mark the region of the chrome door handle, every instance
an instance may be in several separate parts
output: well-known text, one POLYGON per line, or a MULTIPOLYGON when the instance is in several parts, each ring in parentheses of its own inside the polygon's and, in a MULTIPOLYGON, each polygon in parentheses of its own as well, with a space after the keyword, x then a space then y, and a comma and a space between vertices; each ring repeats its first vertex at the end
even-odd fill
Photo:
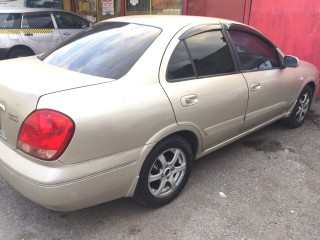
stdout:
POLYGON ((192 95, 183 96, 181 99, 181 102, 182 106, 188 106, 193 105, 197 103, 198 103, 199 100, 197 95, 194 94, 192 95))
POLYGON ((4 113, 6 110, 5 106, 4 105, 0 103, 0 110, 1 108, 4 113))
POLYGON ((254 82, 256 83, 251 83, 250 86, 251 90, 256 91, 256 90, 260 90, 261 86, 261 84, 259 83, 254 82))
POLYGON ((65 32, 62 34, 67 36, 71 34, 68 32, 65 32))

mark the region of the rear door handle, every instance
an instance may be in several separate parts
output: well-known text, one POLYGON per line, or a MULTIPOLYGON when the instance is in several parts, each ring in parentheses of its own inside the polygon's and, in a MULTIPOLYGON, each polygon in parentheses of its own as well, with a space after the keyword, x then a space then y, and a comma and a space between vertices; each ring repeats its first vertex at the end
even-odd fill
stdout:
POLYGON ((0 103, 0 110, 1 108, 4 113, 6 110, 5 106, 4 105, 0 103))
POLYGON ((261 84, 259 83, 253 82, 255 83, 251 83, 250 86, 251 90, 256 91, 256 90, 260 90, 261 86, 261 84))
POLYGON ((192 95, 183 96, 181 99, 181 102, 182 106, 186 106, 184 107, 192 105, 197 104, 199 100, 197 95, 194 94, 192 95))
POLYGON ((68 32, 65 32, 62 34, 67 36, 71 34, 68 32))
POLYGON ((34 35, 30 33, 26 33, 23 35, 28 36, 32 36, 34 35))

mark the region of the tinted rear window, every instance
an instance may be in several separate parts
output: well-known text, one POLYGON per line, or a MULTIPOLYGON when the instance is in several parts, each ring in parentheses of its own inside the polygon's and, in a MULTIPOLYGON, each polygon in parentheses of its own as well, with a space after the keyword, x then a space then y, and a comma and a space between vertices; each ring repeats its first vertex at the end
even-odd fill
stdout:
POLYGON ((235 70, 233 62, 230 51, 227 44, 221 31, 208 31, 191 37, 186 40, 188 46, 195 65, 198 76, 202 77, 219 74, 225 74, 234 72, 235 70))
POLYGON ((116 79, 120 78, 126 74, 161 32, 161 30, 157 28, 149 26, 128 23, 108 22, 96 24, 88 29, 76 35, 69 40, 50 52, 46 53, 40 57, 45 62, 57 66, 82 73, 102 77, 116 79))
POLYGON ((0 16, 0 29, 20 29, 21 21, 21 14, 5 13, 1 13, 0 16))

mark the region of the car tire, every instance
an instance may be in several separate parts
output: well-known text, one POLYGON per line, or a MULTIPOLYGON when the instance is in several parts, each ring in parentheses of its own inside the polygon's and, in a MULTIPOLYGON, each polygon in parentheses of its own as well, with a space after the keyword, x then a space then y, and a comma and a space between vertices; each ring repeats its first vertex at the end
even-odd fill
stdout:
POLYGON ((9 55, 8 57, 9 59, 23 57, 35 55, 32 50, 23 48, 18 48, 13 50, 12 50, 9 55))
POLYGON ((191 172, 193 157, 192 150, 189 143, 185 139, 178 135, 174 135, 165 139, 157 144, 147 157, 141 169, 138 184, 134 196, 135 199, 142 204, 152 207, 160 207, 172 201, 183 189, 188 179, 191 172))
POLYGON ((296 128, 301 126, 305 120, 310 108, 312 100, 312 90, 309 86, 305 86, 298 98, 296 104, 293 109, 289 117, 284 119, 283 119, 282 123, 291 128, 296 128))

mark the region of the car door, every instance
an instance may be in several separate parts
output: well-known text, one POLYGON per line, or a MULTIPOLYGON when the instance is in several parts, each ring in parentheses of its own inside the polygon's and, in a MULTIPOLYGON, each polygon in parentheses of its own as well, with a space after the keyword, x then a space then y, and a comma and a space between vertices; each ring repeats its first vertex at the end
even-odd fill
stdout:
POLYGON ((0 13, 0 60, 6 59, 8 56, 8 52, 6 51, 1 51, 1 49, 9 49, 14 46, 17 45, 21 44, 20 28, 21 26, 21 14, 17 13, 0 13))
POLYGON ((75 15, 71 13, 61 12, 54 12, 53 14, 61 35, 62 39, 64 40, 73 35, 77 33, 90 26, 90 22, 87 20, 75 15))
POLYGON ((59 44, 62 40, 59 31, 54 26, 53 20, 50 12, 39 12, 35 13, 29 13, 23 14, 22 23, 21 37, 25 44, 32 48, 36 54, 42 53, 54 47, 59 44))
POLYGON ((280 55, 275 46, 268 40, 259 33, 251 29, 241 26, 241 28, 234 27, 228 30, 232 42, 239 61, 239 67, 243 75, 247 82, 249 89, 249 99, 243 131, 245 131, 269 121, 278 117, 285 112, 292 103, 297 82, 293 68, 283 68, 281 62, 280 55))
POLYGON ((203 150, 209 149, 218 144, 236 135, 243 124, 248 98, 248 90, 246 82, 242 74, 238 73, 234 63, 232 54, 221 29, 219 25, 209 25, 196 27, 173 39, 168 47, 163 59, 160 72, 160 81, 171 102, 176 118, 178 124, 193 126, 201 133, 203 141, 203 150))

